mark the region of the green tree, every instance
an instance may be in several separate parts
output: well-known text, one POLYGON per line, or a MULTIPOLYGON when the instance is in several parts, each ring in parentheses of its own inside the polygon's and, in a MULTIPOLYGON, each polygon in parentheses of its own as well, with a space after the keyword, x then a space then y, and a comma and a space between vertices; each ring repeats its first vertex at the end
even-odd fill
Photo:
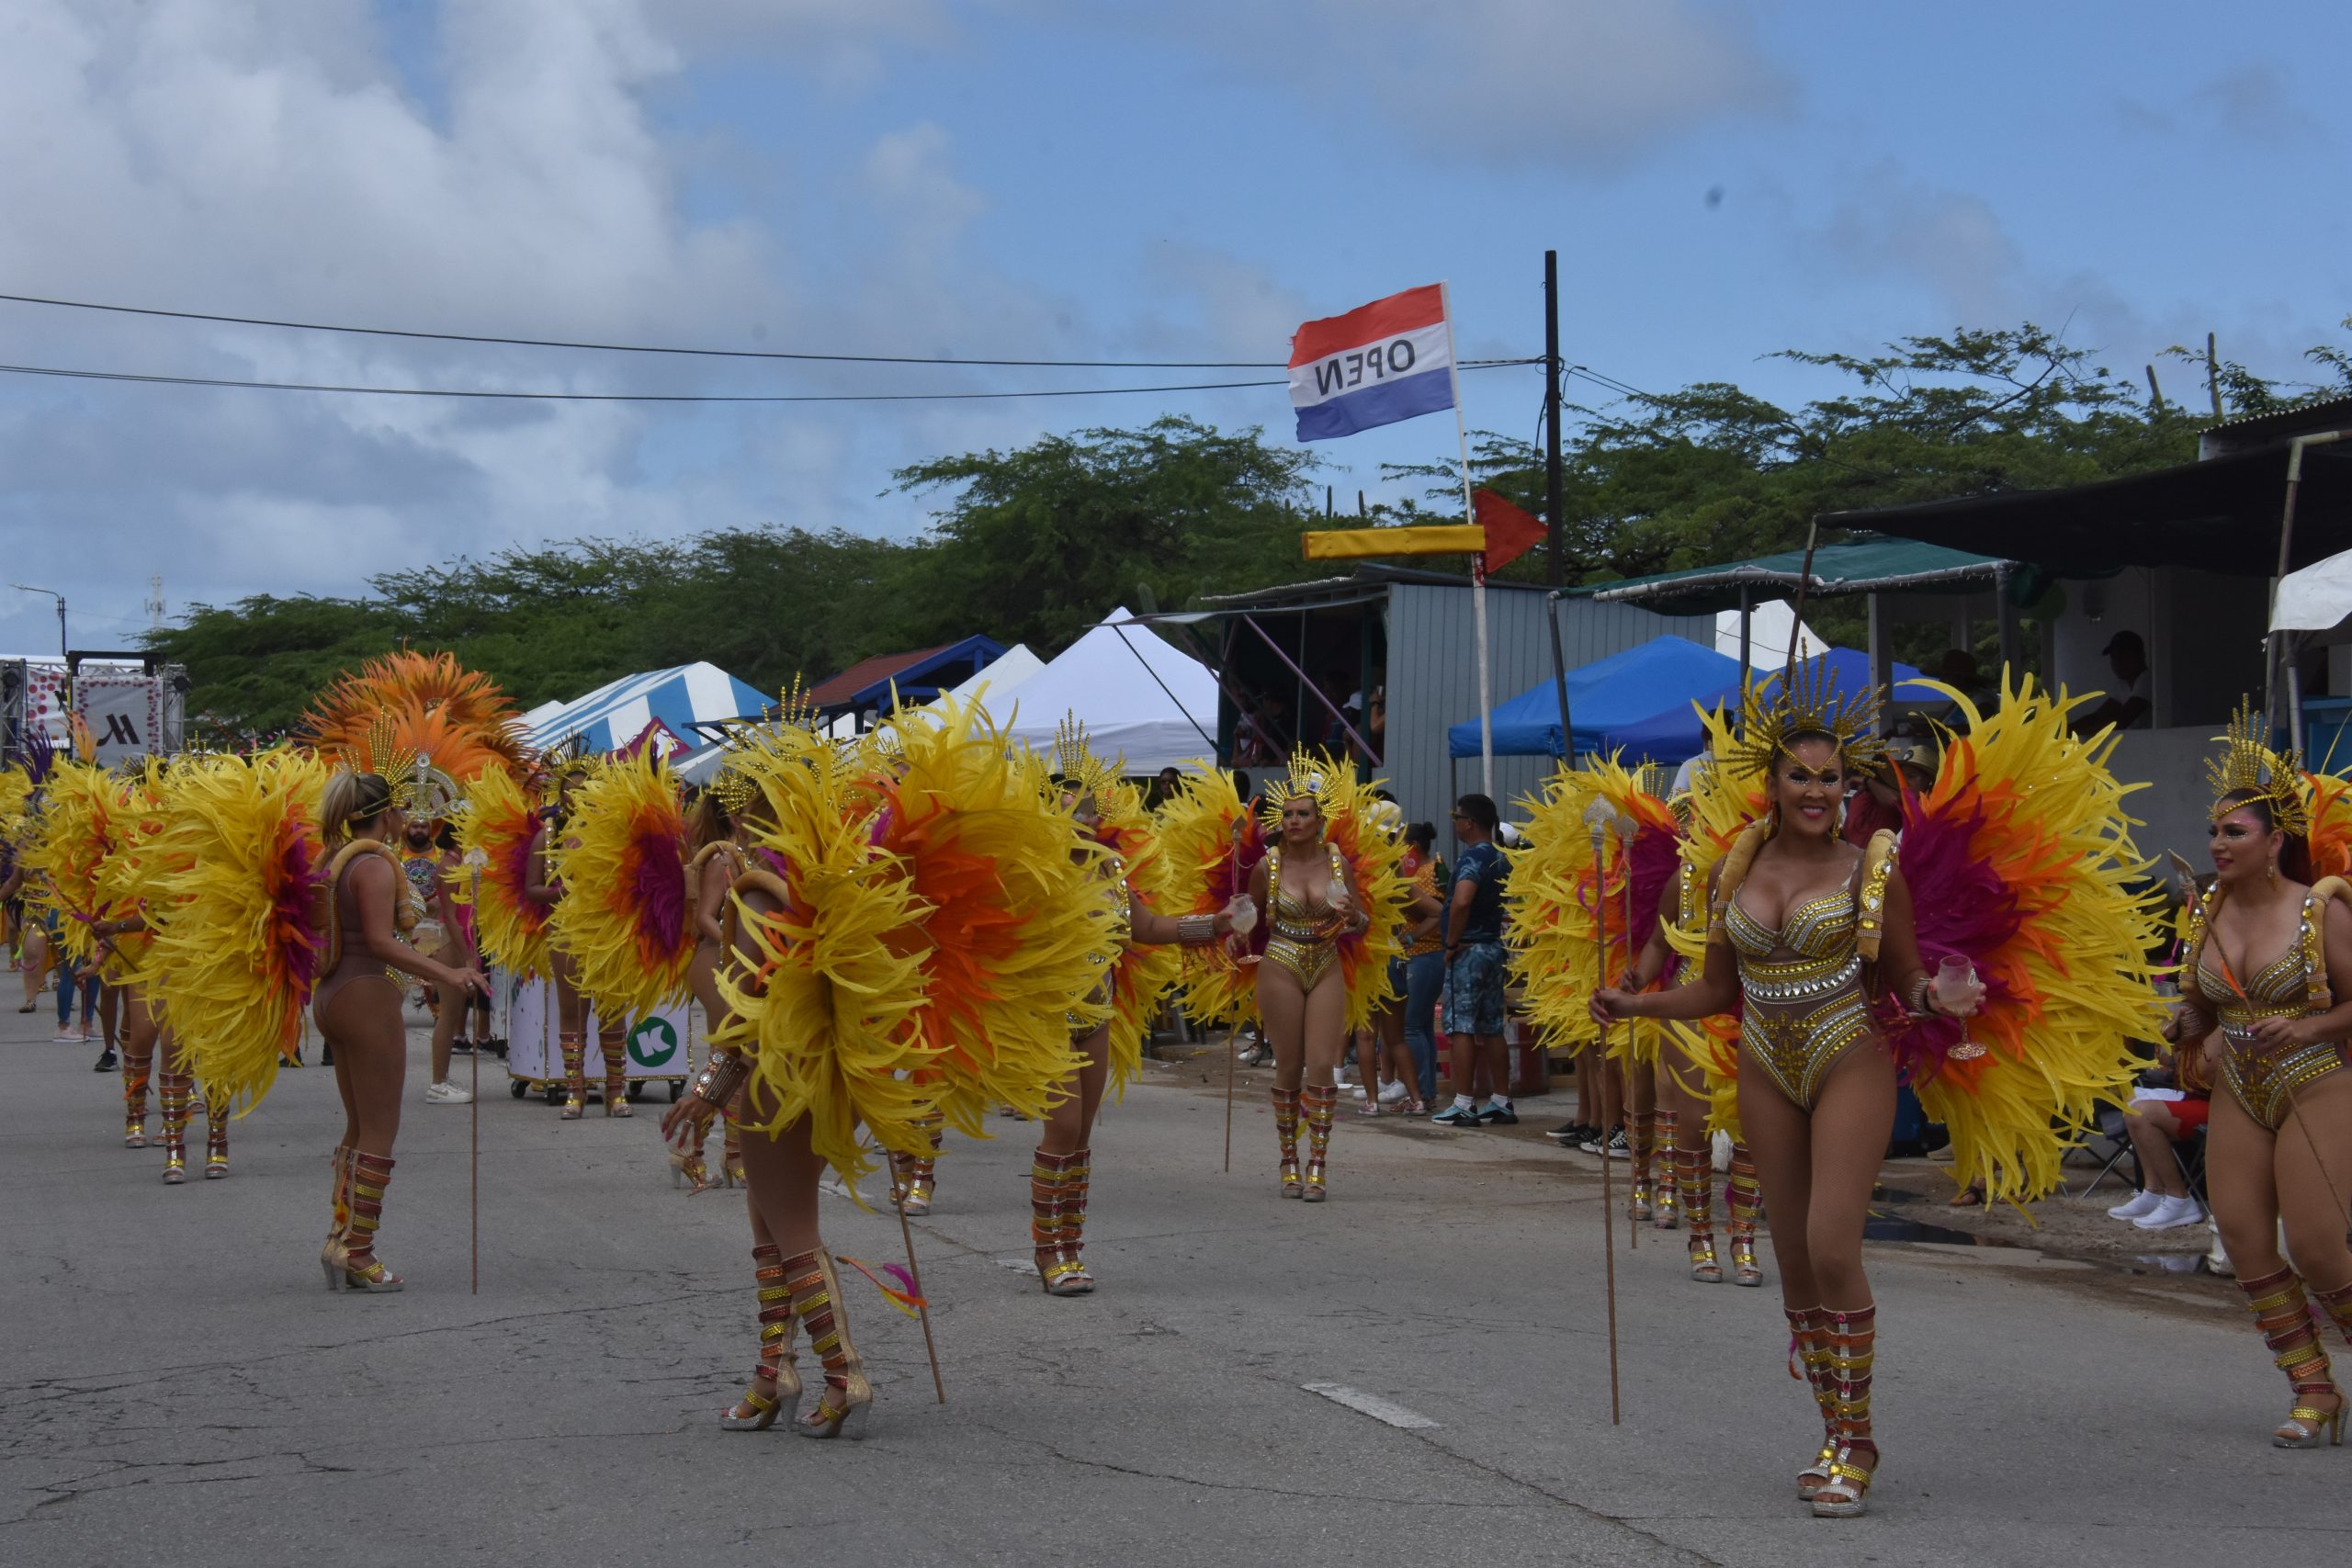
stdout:
POLYGON ((1143 587, 1163 606, 1183 605, 1203 593, 1236 591, 1286 580, 1299 566, 1298 536, 1313 503, 1306 478, 1317 462, 1308 453, 1267 446, 1259 428, 1231 434, 1172 416, 1136 431, 1092 429, 1046 438, 1012 451, 967 454, 910 466, 893 474, 900 491, 945 496, 914 566, 912 621, 922 641, 944 641, 983 629, 1007 643, 1021 639, 1046 656, 1068 645, 1115 604, 1133 604, 1143 587))

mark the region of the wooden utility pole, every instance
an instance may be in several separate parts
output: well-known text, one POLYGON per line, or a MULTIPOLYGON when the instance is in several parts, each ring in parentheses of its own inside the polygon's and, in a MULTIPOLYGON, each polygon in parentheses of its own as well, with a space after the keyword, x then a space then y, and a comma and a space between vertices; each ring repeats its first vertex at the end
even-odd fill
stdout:
POLYGON ((2207 341, 2206 358, 2212 418, 2218 423, 2223 420, 2224 414, 2219 378, 2215 333, 2209 332, 2207 341))
POLYGON ((1561 409, 1564 371, 1560 350, 1557 251, 1546 250, 1544 260, 1545 345, 1546 398, 1545 402, 1547 564, 1547 583, 1555 588, 1563 584, 1565 569, 1564 476, 1562 455, 1561 409))

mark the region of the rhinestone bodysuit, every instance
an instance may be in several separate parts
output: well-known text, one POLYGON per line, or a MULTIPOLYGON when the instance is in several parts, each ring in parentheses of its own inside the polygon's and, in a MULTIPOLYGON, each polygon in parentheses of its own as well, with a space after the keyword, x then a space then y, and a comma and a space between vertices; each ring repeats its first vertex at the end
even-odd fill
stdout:
POLYGON ((1764 926, 1734 897, 1724 913, 1724 931, 1736 956, 1744 994, 1741 1024, 1742 1043, 1787 1097, 1801 1109, 1811 1110, 1828 1070, 1850 1045, 1875 1033, 1872 1015, 1861 985, 1862 962, 1857 941, 1858 908, 1852 889, 1842 887, 1793 906, 1780 931, 1764 926))

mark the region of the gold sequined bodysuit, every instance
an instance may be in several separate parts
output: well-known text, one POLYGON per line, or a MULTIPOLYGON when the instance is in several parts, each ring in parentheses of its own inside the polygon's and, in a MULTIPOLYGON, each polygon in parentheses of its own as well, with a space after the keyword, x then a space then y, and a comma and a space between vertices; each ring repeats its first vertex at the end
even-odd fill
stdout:
POLYGON ((2283 1124, 2296 1091, 2346 1066, 2344 1043, 2335 1041, 2274 1047, 2263 1045, 2253 1030, 2266 1019, 2312 1017, 2332 1008, 2322 937, 2326 897, 2316 889, 2304 899, 2298 938, 2284 953, 2237 986, 2233 984, 2224 961, 2220 967, 2207 962, 2201 931, 2195 946, 2193 982, 2218 1022, 2224 1043, 2221 1056, 2222 1078, 2243 1109, 2267 1130, 2276 1133, 2283 1124))
POLYGON ((1854 1043, 1876 1035, 1876 1025, 1862 985, 1857 899, 1850 886, 1807 899, 1792 908, 1777 931, 1756 920, 1734 896, 1724 909, 1724 930, 1735 951, 1744 992, 1741 1043, 1794 1104, 1810 1111, 1829 1069, 1854 1043))
MULTIPOLYGON (((1336 941, 1342 922, 1325 896, 1317 895, 1302 899, 1292 895, 1283 883, 1280 845, 1269 849, 1266 863, 1271 933, 1261 959, 1293 974, 1304 992, 1311 993, 1338 963, 1336 941)), ((1327 844, 1332 880, 1341 881, 1342 874, 1337 849, 1327 844)))

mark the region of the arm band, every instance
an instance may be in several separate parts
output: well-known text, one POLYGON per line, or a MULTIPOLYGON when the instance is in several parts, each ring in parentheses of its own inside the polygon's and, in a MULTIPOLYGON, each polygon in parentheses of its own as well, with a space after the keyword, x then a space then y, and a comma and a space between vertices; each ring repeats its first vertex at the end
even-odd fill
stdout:
POLYGON ((1216 941, 1215 918, 1214 914, 1192 914, 1179 917, 1177 920, 1177 941, 1180 945, 1193 947, 1210 945, 1216 941))
POLYGON ((731 1100, 748 1076, 748 1062, 740 1051, 713 1051, 705 1067, 695 1079, 691 1093, 715 1106, 722 1108, 731 1100))

